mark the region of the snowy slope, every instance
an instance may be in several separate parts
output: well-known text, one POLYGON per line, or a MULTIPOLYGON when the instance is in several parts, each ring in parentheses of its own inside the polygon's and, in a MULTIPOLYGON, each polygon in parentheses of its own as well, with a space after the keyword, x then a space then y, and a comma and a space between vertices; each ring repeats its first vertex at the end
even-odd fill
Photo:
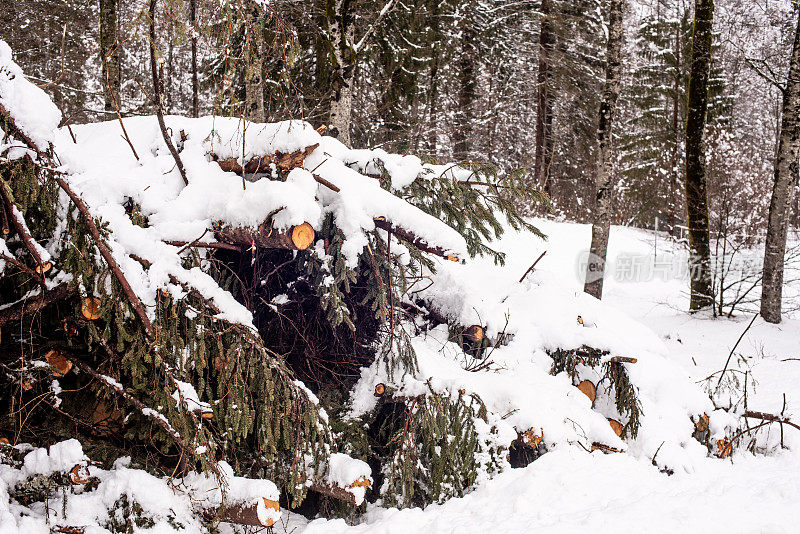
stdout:
MULTIPOLYGON (((668 477, 652 465, 652 444, 659 445, 647 432, 657 432, 669 441, 669 427, 651 429, 643 428, 643 437, 630 445, 627 453, 614 455, 589 454, 575 447, 557 448, 524 469, 507 470, 463 498, 421 509, 389 510, 373 506, 361 524, 349 526, 342 520, 310 522, 285 514, 284 526, 306 534, 328 533, 573 532, 648 532, 761 533, 797 532, 800 508, 800 431, 785 428, 785 448, 761 457, 739 451, 726 461, 707 456, 690 437, 686 444, 691 454, 682 454, 683 468, 668 477)), ((722 368, 731 349, 751 318, 748 313, 730 320, 687 315, 686 280, 671 276, 628 275, 632 256, 643 265, 654 263, 654 233, 616 226, 612 230, 609 257, 618 274, 607 280, 602 306, 582 294, 581 254, 590 240, 590 226, 539 220, 535 223, 550 238, 545 242, 529 234, 508 234, 499 245, 509 255, 506 267, 496 267, 488 260, 476 259, 464 265, 445 266, 454 279, 474 289, 472 302, 461 305, 453 299, 454 308, 464 314, 466 325, 478 312, 491 316, 487 309, 518 286, 516 282, 542 250, 548 250, 526 287, 539 288, 523 296, 537 321, 526 329, 517 328, 518 337, 539 336, 545 341, 568 342, 578 335, 598 336, 603 326, 617 325, 616 333, 635 347, 650 346, 657 354, 641 359, 637 366, 661 359, 669 372, 683 374, 683 381, 704 388, 703 378, 722 368), (577 305, 597 327, 586 333, 572 329, 574 319, 569 315, 577 305)), ((745 359, 733 362, 732 368, 746 368, 757 386, 748 390, 748 409, 779 413, 786 393, 786 416, 794 415, 800 405, 800 361, 781 359, 800 358, 800 321, 789 319, 777 326, 757 321, 736 349, 745 359)), ((685 257, 678 246, 657 242, 658 261, 681 263, 685 257)), ((653 403, 680 402, 668 388, 648 393, 653 403)), ((759 443, 779 444, 779 429, 775 425, 759 436, 759 443)), ((506 390, 527 378, 516 368, 505 377, 506 390)), ((625 342, 612 336, 608 345, 625 349, 625 342)), ((655 460, 660 464, 665 451, 663 447, 655 460)), ((787 293, 795 295, 796 287, 787 287, 787 293)), ((490 321, 490 328, 504 327, 490 321)))

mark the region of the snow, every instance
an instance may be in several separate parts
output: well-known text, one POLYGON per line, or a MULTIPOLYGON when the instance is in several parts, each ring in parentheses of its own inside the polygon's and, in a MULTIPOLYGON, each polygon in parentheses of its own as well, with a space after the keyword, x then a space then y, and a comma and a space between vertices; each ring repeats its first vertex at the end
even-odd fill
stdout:
POLYGON ((360 505, 364 500, 366 492, 366 488, 360 485, 353 486, 356 482, 362 479, 366 480, 372 484, 371 469, 366 462, 351 457, 342 453, 332 453, 328 461, 328 470, 326 474, 326 482, 344 489, 354 496, 356 505, 360 505))
POLYGON ((9 112, 17 127, 23 131, 36 145, 42 151, 47 150, 53 139, 53 135, 61 120, 61 113, 45 92, 26 79, 21 68, 14 62, 11 49, 7 43, 0 38, 0 105, 9 112))
MULTIPOLYGON (((348 526, 344 520, 307 521, 294 516, 288 525, 303 534, 330 533, 549 532, 689 532, 795 532, 800 513, 800 433, 786 426, 782 435, 787 449, 780 449, 781 430, 775 425, 758 431, 754 440, 761 454, 738 451, 728 460, 717 459, 691 437, 693 416, 709 413, 712 438, 730 437, 735 429, 744 428, 742 398, 733 394, 734 411, 715 410, 707 395, 706 377, 722 368, 731 349, 751 318, 750 313, 730 319, 688 314, 688 281, 678 276, 686 252, 660 235, 655 258, 652 232, 612 226, 609 254, 610 278, 606 280, 602 303, 584 295, 582 261, 591 233, 591 226, 538 219, 532 222, 549 237, 546 242, 526 233, 509 233, 496 245, 508 255, 505 267, 495 267, 489 259, 474 259, 464 265, 441 262, 433 291, 425 297, 464 324, 488 324, 489 337, 504 329, 515 334, 511 344, 496 349, 491 358, 498 367, 484 375, 463 370, 463 353, 447 342, 440 328, 414 339, 421 367, 418 378, 401 381, 397 394, 426 392, 425 378, 432 379, 435 389, 452 393, 459 387, 479 393, 489 409, 506 416, 511 405, 519 409, 494 424, 509 424, 504 440, 515 438, 514 429, 543 428, 550 451, 524 469, 507 469, 462 498, 452 499, 443 504, 399 511, 373 505, 358 524, 348 526), (562 423, 565 417, 578 421, 588 436, 601 437, 609 405, 597 402, 592 410, 587 399, 563 377, 548 376, 549 365, 540 349, 584 344, 610 349, 612 354, 638 357, 637 364, 624 364, 638 387, 643 406, 642 426, 638 439, 626 441, 625 454, 588 453, 574 443, 585 438, 562 423), (517 280, 545 248, 547 253, 522 285, 517 280), (653 272, 652 265, 671 264, 669 272, 653 272), (577 314, 595 327, 577 326, 577 314)), ((792 358, 800 358, 800 321, 790 318, 776 326, 757 320, 737 348, 730 368, 749 373, 748 409, 795 416, 800 400, 800 364, 792 358)), ((354 392, 354 416, 374 407, 374 383, 389 381, 378 365, 364 370, 354 392)), ((786 294, 796 296, 798 288, 786 287, 786 294)))

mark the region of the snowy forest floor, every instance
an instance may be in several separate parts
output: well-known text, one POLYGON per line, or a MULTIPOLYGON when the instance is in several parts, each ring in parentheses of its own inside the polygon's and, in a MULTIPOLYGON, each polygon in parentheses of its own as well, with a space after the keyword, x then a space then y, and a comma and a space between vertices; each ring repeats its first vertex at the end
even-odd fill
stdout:
MULTIPOLYGON (((727 460, 709 458, 671 476, 661 473, 648 461, 623 454, 605 455, 565 449, 550 452, 526 468, 506 471, 465 497, 423 509, 389 510, 374 506, 357 526, 348 525, 345 520, 308 520, 285 511, 283 525, 276 525, 276 531, 300 534, 339 533, 554 532, 630 532, 645 529, 649 532, 795 533, 800 522, 800 451, 787 449, 769 458, 739 451, 727 460)), ((613 226, 610 239, 609 262, 610 275, 605 284, 604 301, 650 328, 664 341, 671 358, 698 383, 723 368, 732 348, 754 315, 746 311, 736 311, 733 318, 714 318, 707 314, 689 315, 684 311, 688 308, 687 281, 681 270, 686 258, 681 246, 648 231, 613 226)), ((797 312, 791 312, 781 325, 769 325, 758 317, 734 351, 729 368, 748 374, 747 405, 748 409, 779 414, 784 407, 787 417, 800 412, 800 322, 797 312)), ((508 254, 506 266, 494 266, 489 259, 470 260, 461 273, 472 283, 502 287, 519 278, 544 249, 548 252, 535 268, 562 284, 567 292, 582 291, 580 255, 590 240, 590 226, 539 220, 536 225, 549 237, 545 242, 530 234, 508 234, 496 245, 508 254)), ((800 286, 790 271, 786 290, 790 309, 800 306, 800 286)), ((716 387, 718 374, 708 383, 716 387)), ((548 306, 533 301, 531 306, 548 306)))

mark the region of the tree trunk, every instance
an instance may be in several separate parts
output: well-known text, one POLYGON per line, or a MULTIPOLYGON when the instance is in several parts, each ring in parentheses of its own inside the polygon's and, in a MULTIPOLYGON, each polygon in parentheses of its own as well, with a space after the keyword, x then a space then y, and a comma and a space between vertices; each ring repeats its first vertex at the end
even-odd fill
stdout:
POLYGON ((459 161, 465 161, 469 159, 469 153, 470 135, 473 117, 473 108, 476 97, 475 46, 476 37, 473 23, 472 2, 466 2, 462 4, 471 12, 462 13, 459 67, 458 73, 459 77, 458 103, 457 118, 453 137, 454 143, 454 158, 459 161))
POLYGON ((552 123, 553 119, 552 84, 552 74, 551 70, 552 54, 555 48, 555 37, 552 20, 553 12, 552 0, 542 0, 541 7, 541 18, 539 41, 537 79, 537 108, 535 142, 534 183, 550 196, 551 190, 551 185, 549 181, 549 173, 552 156, 552 123))
POLYGON ((624 0, 611 0, 609 6, 608 39, 606 57, 606 77, 602 100, 600 105, 599 122, 597 134, 598 144, 596 205, 592 230, 592 238, 585 282, 584 291, 598 299, 602 298, 603 282, 610 226, 612 191, 611 182, 613 163, 613 126, 619 93, 621 66, 621 55, 623 40, 623 14, 624 0))
POLYGON ((439 121, 438 111, 439 87, 439 78, 440 58, 442 51, 440 21, 441 13, 440 9, 441 3, 437 0, 433 0, 432 13, 430 24, 430 29, 432 37, 431 50, 431 64, 429 76, 430 90, 428 98, 429 116, 429 123, 428 142, 430 149, 432 155, 436 156, 438 151, 439 121))
POLYGON ((774 183, 770 206, 764 259, 761 306, 760 312, 765 321, 772 323, 780 323, 784 264, 789 217, 794 179, 798 172, 798 157, 800 153, 800 15, 799 17, 793 47, 787 83, 783 95, 782 119, 777 158, 774 173, 774 183))
POLYGON ((259 3, 249 0, 245 6, 246 12, 245 69, 245 106, 244 115, 247 120, 261 123, 265 122, 264 90, 263 83, 263 27, 264 13, 259 3))
POLYGON ((121 105, 119 93, 121 81, 120 68, 120 56, 117 44, 117 0, 99 0, 100 44, 101 70, 101 84, 104 96, 104 108, 106 113, 112 113, 115 109, 114 101, 121 105))
POLYGON ((355 63, 354 59, 355 53, 352 46, 354 31, 350 4, 350 0, 328 0, 327 5, 326 19, 328 28, 328 34, 333 52, 332 79, 333 94, 331 98, 329 116, 330 133, 347 146, 351 146, 350 131, 352 104, 352 87, 354 79, 355 63))
POLYGON ((713 305, 713 296, 710 269, 709 221, 706 185, 704 132, 708 100, 708 82, 711 59, 712 29, 714 4, 712 0, 695 0, 695 15, 692 39, 692 50, 691 67, 688 93, 688 112, 686 130, 686 188, 687 222, 689 233, 690 261, 690 310, 696 310, 713 305))
POLYGON ((196 15, 196 0, 189 0, 190 22, 192 34, 191 41, 191 61, 192 83, 192 117, 197 118, 199 115, 199 88, 197 62, 197 38, 196 15))

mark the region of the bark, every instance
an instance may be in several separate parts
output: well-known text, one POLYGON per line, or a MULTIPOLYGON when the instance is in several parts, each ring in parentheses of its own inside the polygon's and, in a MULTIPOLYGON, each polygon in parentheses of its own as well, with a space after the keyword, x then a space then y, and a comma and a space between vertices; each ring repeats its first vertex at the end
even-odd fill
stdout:
POLYGON ((30 298, 10 307, 0 310, 0 327, 10 322, 16 322, 22 320, 25 316, 39 311, 49 305, 77 294, 77 289, 75 285, 70 283, 66 283, 40 293, 38 296, 30 298))
POLYGON ((278 502, 273 500, 263 498, 263 505, 258 503, 244 504, 241 503, 223 506, 216 510, 206 512, 207 519, 234 524, 260 527, 271 527, 275 522, 269 518, 260 519, 258 511, 260 506, 264 509, 280 510, 278 502))
POLYGON ((374 221, 375 226, 386 231, 394 234, 421 251, 436 255, 451 261, 458 261, 457 257, 449 253, 444 248, 429 245, 426 241, 418 237, 409 231, 394 225, 390 222, 384 219, 375 218, 374 221))
POLYGON ((555 36, 553 28, 553 9, 552 0, 542 0, 540 9, 542 18, 540 28, 538 54, 537 85, 537 108, 535 142, 534 183, 549 195, 551 194, 551 185, 549 181, 549 172, 552 156, 552 123, 553 119, 552 68, 553 53, 555 49, 555 36))
MULTIPOLYGON (((457 119, 453 136, 454 142, 454 156, 456 160, 465 161, 469 159, 470 149, 471 130, 473 118, 473 109, 476 98, 477 81, 476 76, 476 55, 475 44, 476 38, 475 29, 472 22, 472 13, 463 13, 461 33, 459 65, 458 69, 459 81, 457 119)), ((471 3, 465 3, 466 6, 471 6, 471 3)))
POLYGON ((120 63, 120 56, 117 41, 117 0, 99 0, 100 46, 100 52, 102 67, 101 74, 102 78, 100 84, 103 89, 105 106, 104 107, 106 113, 113 113, 115 108, 114 102, 121 103, 119 91, 121 82, 120 63))
POLYGON ((264 11, 256 1, 248 1, 245 7, 246 11, 247 36, 245 46, 245 110, 244 115, 247 120, 254 122, 262 123, 266 121, 265 114, 263 74, 264 40, 263 36, 264 11))
POLYGON ((196 16, 196 0, 189 0, 189 12, 192 35, 191 40, 191 61, 192 83, 192 117, 198 118, 199 114, 199 86, 198 79, 197 56, 197 39, 196 16))
POLYGON ((592 237, 588 262, 584 291, 598 299, 602 298, 603 285, 610 227, 613 159, 613 129, 619 93, 621 68, 621 55, 623 40, 623 16, 624 0, 611 0, 609 6, 608 39, 606 57, 606 77, 602 100, 600 105, 599 124, 597 133, 598 145, 596 206, 592 230, 592 237))
POLYGON ((327 6, 326 19, 329 39, 333 54, 331 83, 333 90, 330 104, 329 119, 330 133, 348 147, 351 146, 350 130, 352 107, 352 86, 354 79, 355 63, 354 59, 355 53, 352 44, 354 35, 353 18, 350 0, 327 0, 327 6))
POLYGON ((782 116, 778 153, 774 173, 774 181, 769 213, 765 250, 760 314, 766 322, 777 323, 781 322, 781 308, 785 253, 794 178, 798 172, 798 158, 800 154, 800 17, 799 15, 792 53, 787 83, 783 93, 782 116))
POLYGON ((710 241, 705 162, 705 146, 703 137, 707 113, 708 95, 708 82, 711 58, 712 30, 714 4, 712 0, 695 0, 695 16, 692 40, 692 50, 691 67, 688 93, 688 112, 686 128, 686 174, 685 178, 687 211, 687 223, 689 231, 690 265, 690 310, 696 310, 713 305, 713 297, 710 268, 710 241))

